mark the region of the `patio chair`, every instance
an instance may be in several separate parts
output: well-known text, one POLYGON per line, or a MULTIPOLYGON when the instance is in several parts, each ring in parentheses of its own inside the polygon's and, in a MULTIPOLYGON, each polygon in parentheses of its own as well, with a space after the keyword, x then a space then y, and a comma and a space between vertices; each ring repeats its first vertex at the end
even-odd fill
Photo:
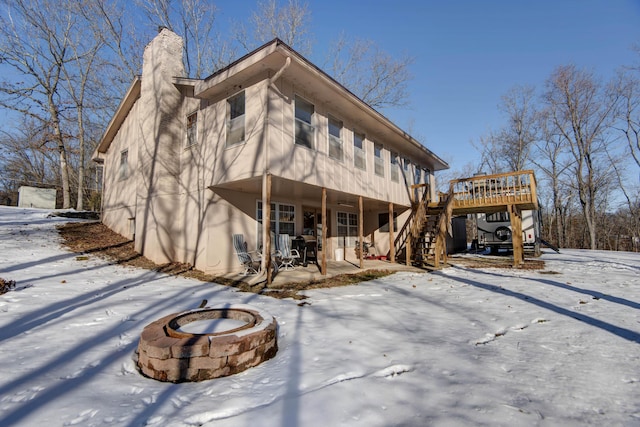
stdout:
POLYGON ((244 269, 243 275, 247 275, 258 274, 261 266, 261 257, 259 256, 257 251, 247 251, 247 245, 242 234, 233 234, 233 241, 235 252, 244 269))
POLYGON ((300 254, 296 249, 292 249, 291 244, 290 236, 287 234, 280 234, 278 242, 279 242, 278 249, 280 253, 280 263, 279 268, 288 271, 294 269, 294 262, 300 258, 300 254))

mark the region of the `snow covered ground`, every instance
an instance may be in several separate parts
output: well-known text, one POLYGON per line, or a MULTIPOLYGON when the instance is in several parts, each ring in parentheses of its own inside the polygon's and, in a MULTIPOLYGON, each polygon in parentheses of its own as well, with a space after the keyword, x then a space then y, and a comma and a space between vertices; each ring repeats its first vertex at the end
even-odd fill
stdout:
POLYGON ((546 271, 476 270, 449 268, 434 274, 401 273, 359 285, 308 292, 310 305, 298 306, 298 301, 273 299, 218 286, 137 269, 112 266, 97 258, 82 259, 60 247, 55 225, 67 219, 49 219, 46 211, 0 207, 0 278, 16 280, 16 290, 0 296, 0 426, 372 426, 449 426, 472 425, 501 426, 640 426, 640 254, 565 250, 561 254, 545 253, 546 271), (198 383, 168 384, 145 378, 137 372, 133 359, 139 335, 145 325, 167 314, 197 307, 204 298, 213 303, 247 303, 274 314, 279 324, 279 351, 274 359, 237 375, 198 383))

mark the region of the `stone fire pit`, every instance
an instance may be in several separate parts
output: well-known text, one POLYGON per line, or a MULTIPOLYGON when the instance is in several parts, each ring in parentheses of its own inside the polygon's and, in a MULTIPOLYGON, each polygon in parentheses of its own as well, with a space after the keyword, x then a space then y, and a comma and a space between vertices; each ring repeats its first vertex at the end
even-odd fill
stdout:
POLYGON ((277 349, 277 324, 275 318, 263 310, 247 305, 226 305, 218 307, 207 307, 166 316, 149 324, 143 329, 138 346, 138 366, 143 374, 157 380, 170 382, 201 381, 235 374, 257 365, 275 356, 277 349), (190 325, 196 328, 206 322, 219 323, 215 330, 198 333, 189 330, 190 325))

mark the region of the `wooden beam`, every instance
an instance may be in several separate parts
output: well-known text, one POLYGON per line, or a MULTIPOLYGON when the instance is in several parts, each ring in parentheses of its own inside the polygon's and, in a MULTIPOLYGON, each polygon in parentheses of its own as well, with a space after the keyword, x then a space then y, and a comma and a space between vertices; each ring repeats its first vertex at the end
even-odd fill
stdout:
POLYGON ((364 258, 363 249, 364 245, 363 238, 364 240, 363 231, 363 197, 359 195, 358 202, 359 215, 358 220, 358 230, 359 260, 359 268, 362 269, 364 268, 364 258))
POLYGON ((327 274, 327 229, 328 229, 327 225, 328 221, 327 214, 327 205, 326 207, 327 199, 327 191, 325 187, 322 188, 321 212, 322 218, 322 249, 321 272, 322 276, 327 274))
POLYGON ((524 251, 522 233, 522 219, 521 212, 517 205, 508 205, 508 210, 510 217, 512 235, 513 257, 514 258, 513 263, 514 267, 520 267, 524 262, 524 251))
POLYGON ((412 255, 412 235, 410 231, 409 232, 405 243, 405 247, 406 265, 408 266, 412 265, 411 259, 412 255))
POLYGON ((395 258, 396 254, 395 255, 394 232, 394 207, 391 201, 388 206, 389 216, 389 232, 390 254, 390 262, 395 262, 395 258))
POLYGON ((267 275, 267 285, 271 285, 273 278, 273 274, 271 254, 272 253, 271 242, 271 202, 272 180, 271 174, 267 173, 264 177, 265 180, 263 188, 263 262, 267 275))

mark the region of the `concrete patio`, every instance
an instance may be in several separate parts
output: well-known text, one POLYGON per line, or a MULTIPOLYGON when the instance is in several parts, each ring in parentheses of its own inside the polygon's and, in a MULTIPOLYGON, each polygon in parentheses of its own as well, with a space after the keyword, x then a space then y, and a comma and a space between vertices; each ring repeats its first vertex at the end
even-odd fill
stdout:
MULTIPOLYGON (((400 263, 394 263, 383 260, 364 260, 364 268, 360 270, 358 260, 346 260, 341 261, 327 260, 327 274, 322 276, 319 265, 310 262, 306 267, 297 264, 293 270, 279 270, 273 277, 271 287, 277 288, 282 287, 289 283, 302 283, 317 280, 327 279, 342 274, 355 274, 370 270, 408 271, 422 273, 426 273, 426 270, 400 263)), ((266 281, 266 275, 262 273, 255 275, 247 275, 237 274, 225 276, 226 278, 247 283, 251 285, 255 285, 266 281)))

